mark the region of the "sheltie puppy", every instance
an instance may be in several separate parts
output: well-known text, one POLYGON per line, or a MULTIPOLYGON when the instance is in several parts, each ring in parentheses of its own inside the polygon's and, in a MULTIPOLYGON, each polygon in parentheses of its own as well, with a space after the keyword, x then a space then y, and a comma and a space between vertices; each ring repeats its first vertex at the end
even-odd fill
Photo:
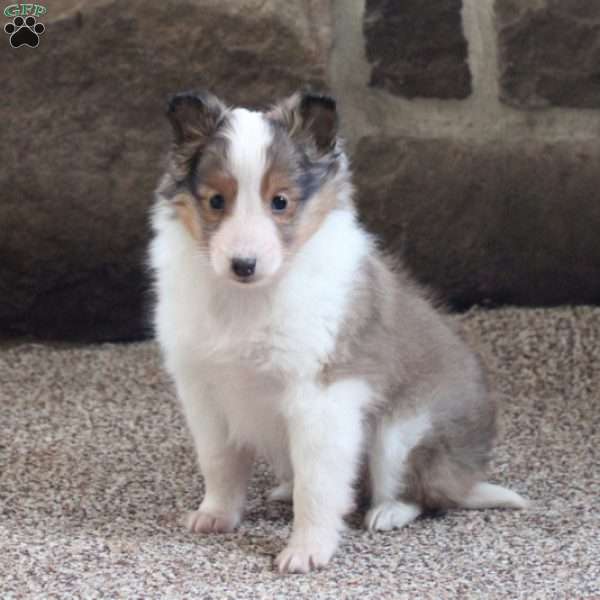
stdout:
POLYGON ((484 480, 495 430, 495 407, 477 358, 404 270, 392 267, 357 218, 348 161, 338 136, 335 100, 319 94, 298 93, 264 112, 228 107, 209 92, 177 94, 169 103, 168 116, 175 134, 167 171, 158 188, 152 217, 154 233, 150 254, 156 289, 155 327, 168 371, 173 379, 195 444, 206 493, 197 510, 187 517, 190 530, 204 534, 233 531, 242 519, 248 480, 256 456, 269 462, 279 482, 269 499, 293 501, 294 521, 290 540, 275 560, 279 572, 305 572, 326 565, 337 548, 346 515, 354 506, 357 482, 366 481, 370 501, 364 524, 371 531, 401 528, 427 510, 452 508, 525 507, 526 501, 516 493, 484 480))

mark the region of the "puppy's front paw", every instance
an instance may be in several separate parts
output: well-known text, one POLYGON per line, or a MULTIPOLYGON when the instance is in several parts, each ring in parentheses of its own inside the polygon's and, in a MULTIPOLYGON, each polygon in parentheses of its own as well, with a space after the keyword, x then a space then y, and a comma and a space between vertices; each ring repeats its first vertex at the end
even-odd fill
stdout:
POLYGON ((309 571, 321 568, 328 564, 337 546, 337 534, 332 535, 317 535, 299 536, 293 535, 288 545, 278 556, 276 560, 277 569, 281 573, 308 573, 309 571))
POLYGON ((422 510, 418 506, 400 501, 388 501, 381 503, 369 510, 365 518, 365 526, 370 531, 386 531, 394 529, 400 529, 418 517, 422 510))
POLYGON ((211 512, 199 509, 191 512, 186 515, 185 520, 186 527, 193 533, 228 533, 233 531, 239 522, 239 515, 235 514, 230 514, 218 512, 211 512))

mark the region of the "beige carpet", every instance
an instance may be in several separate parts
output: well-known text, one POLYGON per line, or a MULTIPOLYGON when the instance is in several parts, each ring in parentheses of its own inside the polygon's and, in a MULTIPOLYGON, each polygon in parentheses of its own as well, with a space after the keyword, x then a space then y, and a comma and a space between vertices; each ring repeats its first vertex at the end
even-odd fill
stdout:
POLYGON ((506 483, 535 502, 527 513, 506 511, 454 512, 435 518, 422 518, 400 532, 372 535, 358 528, 359 516, 353 515, 342 547, 327 570, 306 576, 278 576, 272 569, 273 556, 282 548, 289 531, 291 512, 287 506, 266 504, 263 496, 273 481, 260 465, 252 482, 247 517, 238 533, 204 538, 187 533, 176 523, 179 513, 196 505, 203 494, 192 450, 170 386, 161 371, 154 343, 72 348, 26 344, 6 346, 0 352, 0 598, 323 598, 600 598, 600 308, 567 309, 475 311, 461 317, 466 335, 483 356, 495 387, 504 394, 501 436, 494 459, 491 480, 506 483))

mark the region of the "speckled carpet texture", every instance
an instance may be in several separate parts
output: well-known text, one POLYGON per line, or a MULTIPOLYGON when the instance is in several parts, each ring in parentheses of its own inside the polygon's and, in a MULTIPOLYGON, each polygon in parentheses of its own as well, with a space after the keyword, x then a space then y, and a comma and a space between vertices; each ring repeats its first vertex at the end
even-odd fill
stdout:
POLYGON ((240 598, 359 598, 363 600, 399 598, 600 598, 600 308, 474 310, 457 318, 473 347, 482 355, 494 387, 502 395, 501 430, 489 480, 506 484, 534 501, 529 511, 458 511, 418 520, 399 532, 370 534, 360 528, 360 514, 351 515, 343 544, 328 569, 308 575, 279 576, 273 569, 273 558, 283 547, 290 529, 291 507, 267 503, 264 496, 274 482, 264 466, 258 465, 252 482, 246 519, 235 534, 204 537, 187 533, 178 522, 182 512, 196 507, 202 495, 202 485, 189 439, 170 384, 162 372, 156 344, 55 347, 32 344, 4 345, 0 350, 0 598, 240 598))

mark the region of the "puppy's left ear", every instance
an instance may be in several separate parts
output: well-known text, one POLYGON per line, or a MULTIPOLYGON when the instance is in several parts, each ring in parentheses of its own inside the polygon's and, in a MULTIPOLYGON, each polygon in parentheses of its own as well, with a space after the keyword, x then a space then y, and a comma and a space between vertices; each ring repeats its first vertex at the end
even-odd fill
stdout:
POLYGON ((318 94, 306 93, 302 97, 299 108, 301 118, 305 128, 310 131, 318 149, 324 152, 330 151, 335 145, 337 137, 338 127, 338 120, 336 102, 332 97, 318 94))
POLYGON ((329 96, 308 91, 297 93, 285 100, 271 111, 270 115, 277 120, 283 122, 292 137, 302 137, 309 136, 320 153, 324 154, 332 150, 336 144, 338 129, 338 118, 335 99, 329 96))

